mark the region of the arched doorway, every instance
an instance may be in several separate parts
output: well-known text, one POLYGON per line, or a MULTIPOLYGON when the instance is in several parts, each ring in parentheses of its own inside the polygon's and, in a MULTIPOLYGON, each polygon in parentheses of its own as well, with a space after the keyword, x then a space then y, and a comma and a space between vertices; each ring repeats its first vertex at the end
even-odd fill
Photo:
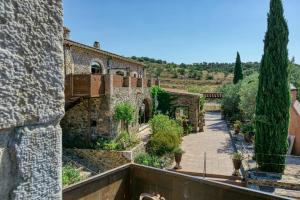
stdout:
POLYGON ((139 112, 139 123, 140 125, 148 123, 150 119, 150 104, 149 100, 145 99, 144 99, 141 106, 140 105, 139 112))

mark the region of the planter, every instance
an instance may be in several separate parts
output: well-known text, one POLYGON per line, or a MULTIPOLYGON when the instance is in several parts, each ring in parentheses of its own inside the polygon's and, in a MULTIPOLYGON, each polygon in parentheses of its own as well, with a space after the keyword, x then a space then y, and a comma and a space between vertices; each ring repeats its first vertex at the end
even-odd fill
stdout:
POLYGON ((240 170, 242 164, 242 160, 236 159, 232 159, 235 171, 234 169, 234 171, 232 175, 236 176, 240 176, 239 170, 240 170))
POLYGON ((174 168, 175 169, 181 169, 182 167, 181 168, 180 164, 182 157, 182 153, 175 153, 174 156, 175 156, 175 160, 176 164, 174 168))
POLYGON ((244 139, 246 143, 251 143, 252 141, 252 136, 251 135, 247 133, 248 134, 244 134, 244 139))
POLYGON ((235 135, 239 134, 240 133, 240 129, 235 129, 234 131, 235 135))

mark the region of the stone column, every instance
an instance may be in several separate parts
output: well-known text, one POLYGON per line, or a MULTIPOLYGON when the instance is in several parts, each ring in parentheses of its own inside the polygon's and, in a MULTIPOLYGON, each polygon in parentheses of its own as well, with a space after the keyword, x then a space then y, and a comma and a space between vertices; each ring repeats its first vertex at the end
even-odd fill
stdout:
POLYGON ((61 199, 62 186, 61 181, 61 129, 59 123, 64 113, 64 85, 63 62, 63 38, 62 5, 61 0, 52 1, 44 0, 5 0, 0 2, 0 26, 1 30, 0 39, 0 160, 0 200, 15 199, 61 199))

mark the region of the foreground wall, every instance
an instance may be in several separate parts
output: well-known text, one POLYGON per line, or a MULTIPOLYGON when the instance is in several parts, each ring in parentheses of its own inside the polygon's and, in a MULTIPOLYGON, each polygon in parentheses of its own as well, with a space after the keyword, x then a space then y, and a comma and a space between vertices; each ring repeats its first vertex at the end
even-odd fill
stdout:
POLYGON ((204 179, 176 173, 164 170, 141 166, 132 164, 122 166, 110 171, 95 176, 81 182, 65 188, 63 192, 63 200, 80 200, 84 199, 93 200, 105 199, 110 200, 130 200, 128 199, 138 200, 142 193, 155 194, 159 194, 167 200, 250 200, 287 200, 290 198, 286 198, 272 195, 231 185, 220 183, 204 179))
POLYGON ((61 131, 59 122, 64 113, 63 72, 63 50, 62 9, 61 0, 52 1, 44 0, 1 0, 0 5, 0 121, 0 199, 61 199, 61 131))

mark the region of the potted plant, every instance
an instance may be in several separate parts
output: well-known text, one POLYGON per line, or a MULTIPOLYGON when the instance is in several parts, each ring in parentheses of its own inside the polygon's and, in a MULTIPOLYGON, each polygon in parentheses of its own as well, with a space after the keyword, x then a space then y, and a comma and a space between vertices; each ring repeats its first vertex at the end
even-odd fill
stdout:
POLYGON ((175 169, 181 169, 182 167, 180 165, 180 161, 181 163, 182 156, 184 153, 184 152, 181 148, 177 148, 173 150, 176 164, 174 168, 175 169))
POLYGON ((241 121, 237 120, 234 122, 234 128, 235 134, 239 134, 239 133, 241 129, 241 121))
POLYGON ((240 175, 239 171, 241 167, 242 163, 242 161, 244 158, 243 154, 239 151, 238 151, 234 153, 232 157, 233 165, 234 165, 234 169, 235 169, 233 173, 234 176, 238 176, 240 175))
POLYGON ((245 142, 247 143, 251 143, 253 139, 254 135, 254 131, 253 128, 254 130, 252 123, 247 123, 243 125, 242 128, 242 133, 244 137, 245 142))

